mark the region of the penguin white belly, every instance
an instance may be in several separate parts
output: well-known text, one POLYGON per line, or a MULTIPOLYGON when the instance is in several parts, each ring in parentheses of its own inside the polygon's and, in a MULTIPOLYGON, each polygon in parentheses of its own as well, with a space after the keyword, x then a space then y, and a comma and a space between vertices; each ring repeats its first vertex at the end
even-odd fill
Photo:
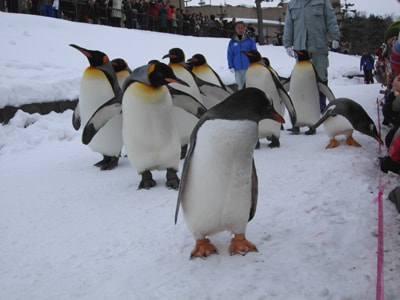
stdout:
POLYGON ((353 127, 351 123, 344 117, 340 115, 336 115, 335 117, 330 117, 326 119, 323 123, 324 129, 326 134, 333 140, 335 136, 340 135, 344 135, 347 137, 346 138, 352 135, 353 131, 353 127))
MULTIPOLYGON (((85 71, 82 78, 81 83, 79 99, 79 103, 81 118, 81 123, 85 125, 94 112, 102 105, 114 97, 114 93, 111 86, 103 72, 94 68, 89 67, 85 71)), ((118 115, 114 117, 103 126, 88 145, 93 151, 109 156, 119 156, 123 144, 122 135, 122 115, 118 115)))
POLYGON ((214 73, 209 67, 205 66, 197 66, 193 68, 193 73, 194 73, 201 79, 207 82, 211 83, 220 87, 222 87, 218 79, 214 73))
POLYGON ((177 129, 179 134, 180 140, 181 145, 186 145, 189 143, 191 132, 192 134, 193 129, 199 120, 199 119, 182 109, 174 106, 173 108, 174 120, 176 121, 177 129))
POLYGON ((311 63, 297 62, 291 74, 289 93, 295 109, 297 117, 297 121, 295 125, 300 127, 305 126, 311 126, 319 120, 320 116, 319 94, 315 72, 311 64, 311 63))
POLYGON ((181 151, 179 138, 172 112, 173 106, 170 94, 165 86, 159 87, 152 87, 141 83, 135 82, 128 87, 124 93, 122 102, 123 120, 123 126, 122 133, 126 151, 130 162, 139 174, 146 170, 163 170, 167 168, 173 168, 177 171, 179 167, 180 151, 181 151))
MULTIPOLYGON (((269 71, 265 67, 261 65, 251 65, 247 71, 245 79, 246 87, 253 87, 257 88, 261 90, 268 95, 272 99, 275 110, 282 116, 284 116, 285 109, 284 105, 269 71)), ((265 119, 260 121, 258 126, 259 130, 259 138, 263 138, 267 137, 269 138, 273 136, 280 138, 281 128, 281 123, 269 119, 265 119)))
POLYGON ((246 121, 211 120, 204 123, 198 132, 194 151, 190 159, 190 166, 186 177, 184 194, 182 202, 182 207, 185 221, 196 239, 203 238, 208 235, 227 230, 236 233, 244 233, 248 222, 251 204, 251 182, 253 151, 257 140, 257 126, 256 122, 246 121))

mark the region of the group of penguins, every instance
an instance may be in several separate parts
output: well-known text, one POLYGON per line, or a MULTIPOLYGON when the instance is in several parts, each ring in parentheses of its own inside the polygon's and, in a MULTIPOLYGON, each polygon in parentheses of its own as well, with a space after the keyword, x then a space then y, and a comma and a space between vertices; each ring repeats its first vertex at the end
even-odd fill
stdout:
POLYGON ((132 71, 122 58, 110 60, 105 53, 70 44, 88 58, 89 64, 82 74, 78 104, 73 113, 73 126, 77 130, 82 126, 82 143, 104 156, 96 165, 102 170, 110 170, 117 166, 122 147, 124 147, 129 161, 141 177, 138 189, 150 189, 156 185, 151 170, 166 170, 166 187, 179 191, 175 217, 176 224, 180 207, 185 221, 196 241, 191 257, 206 257, 218 251, 207 237, 222 231, 230 231, 233 236, 228 250, 230 254, 245 254, 250 251, 257 251, 256 246, 245 238, 246 224, 254 217, 257 205, 258 181, 253 154, 259 139, 266 138, 270 141, 269 147, 279 147, 284 114, 287 109, 293 127, 309 126, 312 131, 322 124, 331 141, 326 148, 338 147, 337 135, 345 135, 347 145, 360 146, 352 137, 353 129, 368 135, 383 144, 374 123, 362 107, 355 101, 345 98, 336 99, 328 86, 320 81, 306 51, 298 52, 297 61, 289 78, 282 78, 270 65, 269 60, 256 51, 243 51, 250 63, 245 78, 245 88, 235 92, 224 84, 218 75, 208 64, 203 54, 196 54, 186 61, 184 51, 179 48, 172 48, 162 59, 169 58, 169 64, 154 59, 132 71), (324 93, 330 102, 320 115, 319 92, 324 93), (178 178, 179 162, 184 157, 181 179, 178 178))

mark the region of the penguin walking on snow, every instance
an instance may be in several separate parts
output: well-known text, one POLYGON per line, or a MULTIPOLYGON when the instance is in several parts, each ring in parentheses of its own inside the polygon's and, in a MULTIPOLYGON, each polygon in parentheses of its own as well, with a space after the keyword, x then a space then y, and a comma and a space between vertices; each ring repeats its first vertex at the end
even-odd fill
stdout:
POLYGON ((152 177, 151 170, 166 170, 166 187, 173 189, 178 189, 179 183, 179 179, 177 173, 179 167, 180 151, 180 142, 179 137, 173 117, 172 110, 173 106, 171 96, 165 84, 174 82, 184 84, 186 83, 177 79, 171 68, 164 64, 159 62, 154 62, 147 65, 135 69, 125 83, 122 102, 123 122, 123 128, 122 133, 126 151, 130 162, 142 177, 139 188, 149 189, 157 184, 152 177))
POLYGON ((216 248, 207 237, 211 235, 223 231, 230 231, 233 235, 229 249, 230 254, 244 254, 250 251, 257 251, 256 246, 245 238, 246 224, 254 217, 256 209, 258 189, 258 181, 253 157, 254 147, 258 139, 258 123, 261 119, 268 118, 284 123, 283 119, 273 108, 272 101, 261 90, 254 88, 246 88, 229 96, 229 97, 206 112, 195 127, 191 136, 190 147, 184 163, 178 197, 175 219, 176 223, 180 206, 181 205, 185 222, 196 240, 196 245, 191 253, 191 257, 205 257, 217 252, 216 248))
MULTIPOLYGON (((275 70, 270 66, 268 60, 268 65, 265 65, 266 60, 262 58, 260 53, 256 50, 252 50, 248 51, 242 51, 248 58, 250 63, 245 75, 245 86, 259 88, 272 99, 274 108, 282 116, 284 116, 286 106, 290 116, 292 124, 296 124, 296 113, 291 99, 282 85, 275 70)), ((266 119, 259 122, 259 138, 266 138, 272 142, 268 146, 272 148, 280 146, 280 141, 281 123, 270 119, 266 119)))
POLYGON ((373 138, 383 145, 383 142, 377 131, 375 124, 360 104, 348 98, 339 98, 330 102, 322 113, 322 116, 318 122, 311 127, 314 129, 323 124, 326 133, 331 140, 325 149, 339 147, 339 142, 334 138, 338 135, 346 135, 346 144, 351 146, 362 147, 352 136, 353 131, 356 130, 373 138))
MULTIPOLYGON (((95 111, 105 103, 109 101, 113 101, 120 102, 122 98, 122 91, 119 85, 115 72, 107 55, 102 52, 94 50, 90 50, 71 44, 70 46, 76 49, 86 56, 89 62, 90 66, 86 68, 82 76, 80 87, 79 101, 73 115, 73 125, 76 130, 80 129, 81 124, 86 124, 95 111)), ((121 150, 123 145, 122 134, 122 115, 115 115, 115 117, 108 121, 106 125, 102 127, 100 132, 98 132, 88 145, 94 151, 103 155, 103 159, 94 165, 103 170, 111 170, 117 166, 121 150)))
MULTIPOLYGON (((319 98, 319 92, 323 93, 328 98, 329 102, 335 98, 329 87, 321 81, 314 67, 311 62, 310 54, 306 50, 302 51, 296 51, 297 61, 290 75, 289 89, 289 93, 296 111, 297 119, 296 124, 288 130, 295 134, 300 133, 300 127, 308 126, 309 127, 319 120, 321 114, 319 98)), ((316 133, 315 128, 311 128, 304 133, 307 135, 311 135, 316 133)))

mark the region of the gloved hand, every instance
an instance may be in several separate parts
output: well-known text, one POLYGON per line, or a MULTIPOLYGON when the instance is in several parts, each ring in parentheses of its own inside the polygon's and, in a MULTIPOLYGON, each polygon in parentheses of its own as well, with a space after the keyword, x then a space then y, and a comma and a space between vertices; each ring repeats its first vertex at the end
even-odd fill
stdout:
POLYGON ((295 56, 294 53, 293 49, 291 48, 293 47, 289 47, 284 49, 286 50, 288 56, 293 57, 295 56))
POLYGON ((230 68, 230 71, 233 75, 235 73, 235 69, 234 68, 230 68))
POLYGON ((332 43, 332 48, 334 49, 338 49, 339 47, 339 42, 337 40, 333 40, 332 43))

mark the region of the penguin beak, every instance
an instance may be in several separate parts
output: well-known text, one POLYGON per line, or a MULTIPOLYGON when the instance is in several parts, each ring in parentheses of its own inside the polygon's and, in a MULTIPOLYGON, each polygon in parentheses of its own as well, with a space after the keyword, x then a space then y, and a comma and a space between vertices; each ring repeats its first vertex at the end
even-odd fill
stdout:
POLYGON ((86 57, 91 58, 92 56, 90 52, 85 49, 74 44, 70 44, 70 46, 76 49, 86 56, 86 57))
POLYGON ((172 59, 176 58, 176 55, 172 54, 167 54, 163 56, 163 59, 168 58, 172 59))
POLYGON ((178 83, 186 86, 189 87, 189 84, 182 80, 178 78, 172 78, 169 77, 165 78, 165 82, 166 81, 169 83, 178 83))
POLYGON ((270 108, 265 114, 264 112, 262 119, 269 119, 277 121, 279 123, 285 123, 285 121, 283 117, 278 113, 277 113, 273 107, 270 108))
POLYGON ((285 121, 282 116, 277 113, 276 111, 272 111, 272 119, 280 123, 285 123, 285 121))

